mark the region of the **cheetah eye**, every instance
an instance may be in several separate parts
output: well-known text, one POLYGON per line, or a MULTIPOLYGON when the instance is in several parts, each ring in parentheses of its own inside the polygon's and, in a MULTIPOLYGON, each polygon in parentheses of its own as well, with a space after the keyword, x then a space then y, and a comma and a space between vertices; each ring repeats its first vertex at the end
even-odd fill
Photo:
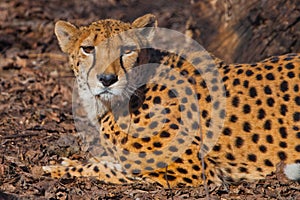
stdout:
POLYGON ((130 54, 135 51, 137 47, 133 45, 131 46, 125 46, 121 47, 121 52, 122 56, 124 54, 130 54))
POLYGON ((95 48, 94 46, 81 46, 81 50, 82 49, 84 53, 89 54, 93 53, 95 48))

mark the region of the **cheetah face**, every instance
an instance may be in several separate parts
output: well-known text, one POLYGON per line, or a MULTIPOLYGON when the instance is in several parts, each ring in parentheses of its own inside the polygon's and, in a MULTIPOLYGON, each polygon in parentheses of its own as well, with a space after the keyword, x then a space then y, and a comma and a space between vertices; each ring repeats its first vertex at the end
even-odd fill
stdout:
POLYGON ((132 30, 156 25, 156 18, 152 15, 146 15, 137 19, 131 24, 115 20, 102 20, 94 23, 87 27, 76 28, 75 26, 67 22, 61 21, 56 22, 55 32, 62 50, 69 55, 71 66, 79 83, 79 87, 86 86, 90 93, 99 100, 105 104, 110 104, 116 100, 121 100, 125 97, 130 97, 130 93, 135 89, 130 84, 128 73, 141 62, 147 62, 142 53, 146 50, 141 50, 141 43, 151 38, 152 33, 146 33, 142 38, 132 30))
POLYGON ((80 58, 79 62, 81 63, 79 70, 79 75, 86 83, 91 93, 99 99, 103 101, 111 102, 114 99, 119 99, 127 95, 128 80, 126 74, 132 68, 135 66, 140 52, 138 45, 132 41, 128 42, 127 40, 125 45, 120 38, 114 38, 112 43, 110 39, 106 39, 99 44, 93 45, 88 44, 89 39, 85 40, 80 47, 80 58))

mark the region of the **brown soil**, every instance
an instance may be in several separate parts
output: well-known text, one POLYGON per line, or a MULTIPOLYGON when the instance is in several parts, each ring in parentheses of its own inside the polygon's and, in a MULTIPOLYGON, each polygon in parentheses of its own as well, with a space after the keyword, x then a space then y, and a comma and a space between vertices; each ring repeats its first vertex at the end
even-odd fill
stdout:
MULTIPOLYGON (((233 4, 229 1, 217 1, 214 5, 206 1, 174 1, 168 0, 150 1, 128 0, 89 1, 53 0, 49 1, 43 0, 38 1, 22 0, 1 0, 0 5, 0 144, 0 199, 197 199, 206 198, 205 187, 191 188, 178 188, 170 190, 164 189, 158 186, 141 184, 122 186, 104 184, 92 178, 62 179, 57 180, 42 176, 41 166, 48 165, 51 160, 56 160, 61 157, 84 159, 88 156, 86 152, 82 150, 74 125, 72 113, 72 91, 74 80, 73 74, 67 66, 67 57, 61 53, 53 33, 54 22, 59 19, 67 19, 79 25, 88 23, 103 18, 113 18, 131 21, 138 16, 151 12, 157 15, 160 26, 184 32, 188 29, 189 33, 212 52, 228 61, 242 61, 257 60, 270 55, 291 52, 299 52, 300 48, 299 35, 300 25, 299 2, 287 1, 267 1, 263 4, 257 2, 244 4, 239 1, 233 4), (248 46, 250 39, 256 41, 248 46), (239 12, 238 7, 246 12, 239 12), (257 42, 266 40, 270 43, 257 42), (283 7, 283 13, 278 9, 283 7)), ((299 183, 289 182, 281 175, 279 166, 279 173, 271 175, 265 180, 252 183, 243 183, 234 186, 210 188, 210 197, 214 199, 300 199, 300 188, 299 183)))

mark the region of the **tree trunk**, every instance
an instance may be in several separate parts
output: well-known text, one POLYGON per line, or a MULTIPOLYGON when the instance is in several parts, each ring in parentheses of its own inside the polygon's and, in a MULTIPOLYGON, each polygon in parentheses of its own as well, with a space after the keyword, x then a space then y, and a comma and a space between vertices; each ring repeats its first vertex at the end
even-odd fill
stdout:
POLYGON ((209 51, 228 62, 252 62, 260 60, 273 55, 277 55, 292 52, 300 52, 300 0, 278 0, 274 1, 268 0, 217 0, 213 1, 209 0, 200 0, 194 3, 192 19, 195 23, 190 25, 194 31, 194 36, 196 40, 201 41, 204 47, 209 51))

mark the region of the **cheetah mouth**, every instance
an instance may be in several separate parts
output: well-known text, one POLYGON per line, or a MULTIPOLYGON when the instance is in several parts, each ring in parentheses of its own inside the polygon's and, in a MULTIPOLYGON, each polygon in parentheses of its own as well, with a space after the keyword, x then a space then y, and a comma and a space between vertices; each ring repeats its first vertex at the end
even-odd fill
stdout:
POLYGON ((113 95, 113 93, 107 90, 106 90, 102 92, 101 92, 98 94, 95 95, 98 96, 109 94, 113 95))
POLYGON ((102 100, 106 101, 110 101, 116 96, 113 92, 106 90, 101 92, 100 92, 94 95, 97 100, 104 101, 102 100))
POLYGON ((100 99, 104 97, 105 96, 109 96, 107 95, 111 96, 115 96, 114 95, 112 92, 108 91, 104 91, 102 92, 101 92, 97 94, 93 95, 97 98, 100 99))
POLYGON ((110 95, 114 95, 113 92, 108 89, 94 89, 90 90, 93 95, 98 98, 101 98, 103 96, 110 95))

